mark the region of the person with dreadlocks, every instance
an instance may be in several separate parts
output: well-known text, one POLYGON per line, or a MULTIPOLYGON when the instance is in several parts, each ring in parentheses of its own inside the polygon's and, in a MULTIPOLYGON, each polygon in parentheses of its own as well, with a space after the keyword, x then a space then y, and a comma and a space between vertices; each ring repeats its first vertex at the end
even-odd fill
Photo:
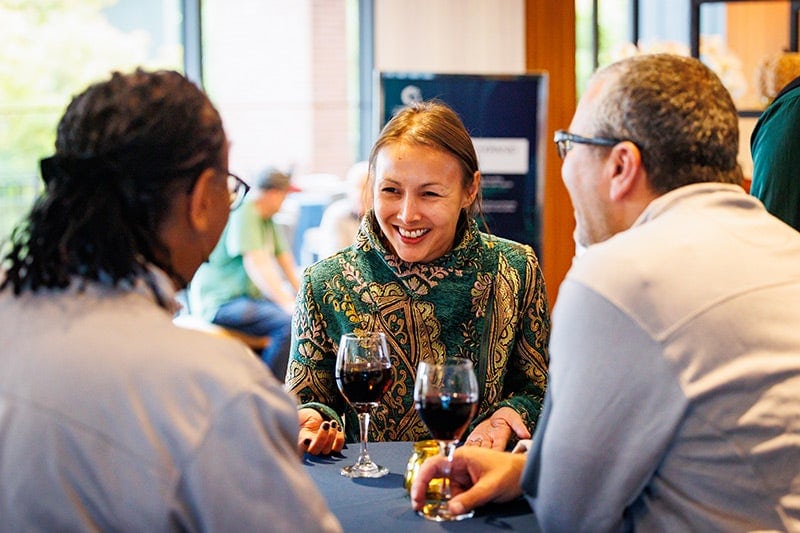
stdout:
POLYGON ((130 74, 114 73, 109 80, 94 84, 73 99, 58 125, 55 154, 40 163, 45 186, 26 220, 13 231, 0 274, 0 515, 7 530, 212 531, 232 527, 245 531, 268 527, 278 530, 339 531, 340 526, 300 464, 297 447, 298 419, 295 403, 258 359, 239 342, 174 326, 175 297, 214 248, 232 209, 243 199, 247 186, 228 172, 228 144, 219 113, 201 90, 177 72, 139 70, 130 74))

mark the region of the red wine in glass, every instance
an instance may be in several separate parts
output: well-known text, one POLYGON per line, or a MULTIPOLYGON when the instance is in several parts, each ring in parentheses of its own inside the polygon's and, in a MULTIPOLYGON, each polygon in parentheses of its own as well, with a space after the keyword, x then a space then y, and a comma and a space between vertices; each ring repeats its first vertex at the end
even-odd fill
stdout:
POLYGON ((335 379, 344 398, 351 404, 358 414, 361 451, 355 464, 343 467, 340 472, 344 476, 354 478, 364 477, 375 478, 388 474, 388 469, 375 463, 368 454, 367 441, 370 413, 370 409, 378 405, 379 400, 388 389, 393 381, 391 363, 385 335, 381 332, 364 332, 357 334, 346 334, 341 337, 335 367, 335 379))
POLYGON ((459 441, 477 409, 477 403, 474 397, 455 394, 448 397, 443 397, 436 395, 428 395, 414 402, 422 420, 432 434, 433 438, 439 441, 459 441))
POLYGON ((440 452, 447 460, 439 499, 427 503, 419 513, 427 519, 438 521, 449 521, 462 520, 473 516, 473 511, 455 515, 449 511, 450 489, 450 470, 456 444, 461 438, 477 409, 477 403, 479 395, 477 381, 471 361, 463 358, 450 358, 441 363, 427 362, 419 362, 415 379, 414 396, 415 406, 420 417, 439 444, 440 452))
POLYGON ((357 412, 362 413, 369 412, 370 408, 376 406, 383 395, 389 388, 393 381, 391 367, 374 368, 367 365, 360 365, 352 364, 336 378, 338 387, 344 396, 357 412))

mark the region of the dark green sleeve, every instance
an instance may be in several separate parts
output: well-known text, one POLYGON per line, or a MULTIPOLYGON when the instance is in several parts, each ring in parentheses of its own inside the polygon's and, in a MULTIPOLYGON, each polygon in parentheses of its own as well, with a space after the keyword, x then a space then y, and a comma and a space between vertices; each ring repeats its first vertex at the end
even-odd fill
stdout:
POLYGON ((549 304, 547 298, 543 275, 539 267, 538 261, 531 250, 526 267, 526 284, 522 307, 523 318, 519 329, 516 333, 515 344, 508 362, 508 367, 505 377, 503 399, 495 403, 490 410, 484 413, 473 422, 472 428, 501 407, 510 407, 520 414, 532 435, 541 412, 547 383, 549 358, 548 349, 550 330, 549 304))
POLYGON ((796 88, 777 99, 762 114, 751 137, 751 148, 754 166, 750 193, 763 202, 769 212, 800 231, 800 88, 796 88))
POLYGON ((335 414, 344 412, 344 401, 336 386, 334 373, 335 359, 335 350, 334 345, 324 328, 325 320, 315 299, 314 284, 312 276, 313 271, 310 267, 304 272, 296 302, 296 308, 293 317, 293 328, 289 362, 286 379, 286 389, 295 396, 301 405, 313 403, 326 405, 330 410, 321 409, 313 405, 309 406, 321 412, 324 418, 334 418, 335 414))

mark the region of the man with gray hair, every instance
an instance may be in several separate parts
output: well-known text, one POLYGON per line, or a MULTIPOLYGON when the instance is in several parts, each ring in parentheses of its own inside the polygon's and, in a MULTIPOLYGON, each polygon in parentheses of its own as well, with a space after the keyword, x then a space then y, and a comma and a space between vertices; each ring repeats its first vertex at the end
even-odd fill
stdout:
MULTIPOLYGON (((453 469, 453 512, 526 494, 542 530, 573 531, 671 531, 800 530, 800 239, 799 234, 772 216, 740 187, 742 176, 737 162, 738 118, 733 102, 716 75, 697 60, 664 54, 629 58, 598 71, 576 109, 569 131, 557 131, 554 138, 563 161, 562 176, 575 208, 578 244, 588 247, 562 282, 554 311, 550 350, 550 379, 545 408, 527 454, 507 454, 467 446, 457 452, 453 469)), ((434 458, 424 465, 411 492, 417 510, 424 505, 426 483, 443 472, 443 460, 434 458)))

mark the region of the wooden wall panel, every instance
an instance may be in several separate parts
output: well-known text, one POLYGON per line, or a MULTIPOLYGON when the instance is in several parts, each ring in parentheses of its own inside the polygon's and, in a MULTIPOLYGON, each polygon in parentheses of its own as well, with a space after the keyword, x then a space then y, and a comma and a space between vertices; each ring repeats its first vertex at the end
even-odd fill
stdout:
POLYGON ((727 17, 727 47, 742 62, 742 71, 748 84, 747 91, 737 99, 737 106, 741 109, 762 109, 764 105, 760 98, 756 81, 758 68, 765 59, 789 48, 790 2, 758 2, 730 3, 726 5, 727 17))
MULTIPOLYGON (((546 136, 551 140, 554 130, 568 128, 576 105, 575 46, 575 6, 573 1, 526 0, 525 7, 526 33, 526 70, 546 70, 549 75, 548 110, 546 136)), ((574 221, 572 206, 560 176, 560 160, 554 147, 546 149, 543 221, 542 265, 551 305, 555 302, 559 286, 570 266, 574 251, 573 237, 574 221)))

